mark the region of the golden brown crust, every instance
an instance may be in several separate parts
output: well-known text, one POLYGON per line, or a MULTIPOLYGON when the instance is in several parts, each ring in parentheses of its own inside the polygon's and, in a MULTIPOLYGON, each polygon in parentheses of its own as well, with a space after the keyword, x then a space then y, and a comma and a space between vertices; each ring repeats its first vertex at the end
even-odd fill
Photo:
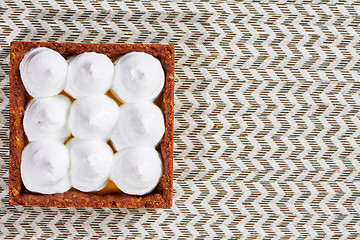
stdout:
POLYGON ((173 137, 174 115, 174 46, 170 45, 115 44, 93 44, 71 43, 29 42, 12 42, 10 48, 10 149, 9 172, 9 205, 42 206, 69 207, 98 207, 121 208, 170 208, 172 205, 173 182, 173 137), (66 58, 70 56, 79 54, 85 52, 96 52, 105 54, 114 60, 120 56, 133 51, 138 51, 145 52, 152 55, 160 60, 166 76, 161 105, 165 118, 165 133, 160 144, 160 149, 163 160, 163 174, 157 187, 153 192, 144 196, 132 196, 122 193, 117 193, 102 195, 91 193, 85 193, 72 189, 67 192, 60 194, 43 195, 30 192, 22 185, 20 171, 21 153, 24 147, 27 143, 22 124, 22 119, 26 105, 29 99, 21 80, 19 69, 19 65, 26 52, 33 48, 41 46, 50 48, 55 50, 66 58))

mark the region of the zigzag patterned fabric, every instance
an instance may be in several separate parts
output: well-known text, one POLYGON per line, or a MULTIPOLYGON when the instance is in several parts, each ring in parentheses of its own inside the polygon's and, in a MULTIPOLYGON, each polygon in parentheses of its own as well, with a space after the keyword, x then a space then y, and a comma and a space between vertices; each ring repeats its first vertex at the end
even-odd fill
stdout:
POLYGON ((109 235, 127 238, 191 238, 297 239, 355 239, 360 237, 360 1, 324 0, 257 1, 161 2, 66 0, 6 0, 0 2, 0 124, 1 147, 0 174, 0 238, 16 239, 35 238, 68 238, 107 239, 109 235), (96 43, 149 43, 174 44, 176 49, 175 128, 174 167, 174 205, 168 210, 16 207, 8 205, 9 65, 9 43, 14 40, 23 41, 89 42, 96 43))

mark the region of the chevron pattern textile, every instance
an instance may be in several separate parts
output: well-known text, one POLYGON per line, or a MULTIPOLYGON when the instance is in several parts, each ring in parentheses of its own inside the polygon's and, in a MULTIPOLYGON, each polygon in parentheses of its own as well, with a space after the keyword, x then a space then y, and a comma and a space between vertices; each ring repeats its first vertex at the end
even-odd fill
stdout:
POLYGON ((219 1, 194 2, 166 1, 145 1, 59 0, 6 0, 0 2, 0 137, 0 238, 5 239, 106 239, 111 238, 142 239, 146 238, 167 239, 355 239, 360 237, 360 1, 345 0, 219 1), (155 43, 175 45, 176 57, 174 172, 174 202, 171 209, 117 209, 16 207, 8 205, 9 113, 9 43, 14 40, 101 43, 155 43))

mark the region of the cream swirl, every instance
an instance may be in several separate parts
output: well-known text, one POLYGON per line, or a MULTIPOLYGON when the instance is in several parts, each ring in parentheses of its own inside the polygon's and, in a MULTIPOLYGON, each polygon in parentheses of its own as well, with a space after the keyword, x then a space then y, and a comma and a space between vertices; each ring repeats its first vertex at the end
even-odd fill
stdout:
POLYGON ((60 95, 59 96, 47 97, 34 99, 29 102, 25 111, 24 116, 23 122, 24 130, 29 141, 39 140, 46 139, 57 139, 63 141, 70 135, 70 131, 67 124, 69 110, 70 108, 70 100, 64 96, 60 95))
POLYGON ((31 96, 36 97, 42 97, 53 96, 59 93, 64 89, 68 65, 65 59, 57 52, 48 48, 44 47, 39 47, 32 49, 26 53, 20 64, 20 70, 21 78, 26 90, 31 96))
POLYGON ((114 158, 114 162, 111 174, 111 180, 117 185, 119 189, 125 193, 133 195, 143 195, 151 192, 155 188, 159 181, 162 174, 162 162, 161 158, 159 154, 155 149, 151 148, 127 148, 115 154, 114 158))
POLYGON ((84 192, 97 191, 102 189, 106 184, 109 177, 113 159, 113 152, 111 148, 104 141, 96 140, 81 140, 76 138, 71 140, 67 143, 70 153, 70 160, 71 164, 70 173, 71 183, 73 187, 79 190, 84 192))
POLYGON ((143 52, 131 52, 119 58, 115 63, 115 68, 112 91, 119 99, 125 102, 130 102, 153 101, 160 93, 164 85, 165 78, 164 71, 160 62, 160 61, 151 55, 143 52))
POLYGON ((92 52, 86 52, 74 57, 69 59, 68 62, 69 63, 65 91, 75 98, 86 96, 98 95, 103 94, 111 88, 114 69, 114 66, 112 62, 106 55, 98 53, 92 52))
POLYGON ((165 130, 164 123, 164 118, 161 110, 157 106, 150 102, 145 102, 141 103, 134 103, 121 105, 119 109, 119 117, 113 132, 111 136, 111 140, 114 146, 118 150, 128 147, 154 147, 158 144, 161 139, 163 135, 165 130))
POLYGON ((119 110, 118 106, 110 97, 100 95, 96 96, 83 97, 76 100, 72 105, 70 109, 69 120, 69 127, 73 135, 81 139, 108 139, 110 136, 118 118, 119 110))
POLYGON ((49 140, 45 141, 40 141, 30 142, 24 149, 22 153, 21 166, 21 178, 26 188, 30 191, 45 194, 62 193, 68 191, 71 187, 69 173, 69 154, 67 148, 61 143, 49 140))

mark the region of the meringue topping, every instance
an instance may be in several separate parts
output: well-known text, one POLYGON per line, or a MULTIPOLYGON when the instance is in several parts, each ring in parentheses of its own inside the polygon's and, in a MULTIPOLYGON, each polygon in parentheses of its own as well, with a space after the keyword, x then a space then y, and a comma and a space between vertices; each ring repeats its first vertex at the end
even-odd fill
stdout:
POLYGON ((143 52, 131 52, 119 58, 115 63, 115 70, 113 80, 113 86, 112 90, 119 99, 125 102, 130 102, 153 101, 160 93, 163 88, 165 79, 164 71, 159 60, 148 54, 143 52))
POLYGON ((96 191, 100 190, 105 186, 107 182, 109 177, 113 159, 113 153, 111 148, 104 141, 98 140, 83 140, 75 138, 67 143, 70 153, 70 158, 71 164, 70 173, 71 183, 73 187, 81 191, 85 192, 96 191))
POLYGON ((69 173, 69 154, 67 149, 63 144, 56 141, 47 140, 45 141, 42 140, 31 142, 23 149, 21 163, 21 177, 24 184, 29 191, 45 194, 62 193, 68 191, 71 187, 69 173))
POLYGON ((67 80, 66 84, 65 91, 75 98, 86 96, 105 94, 110 88, 112 84, 113 73, 114 71, 114 66, 112 62, 106 55, 98 53, 92 52, 86 52, 75 57, 68 59, 69 67, 68 66, 67 80))
POLYGON ((39 98, 31 100, 27 106, 24 115, 23 124, 25 133, 29 141, 32 141, 46 139, 55 139, 63 141, 70 136, 70 130, 67 125, 68 115, 70 107, 70 100, 64 96, 58 94, 58 96, 39 98))
POLYGON ((141 103, 133 103, 121 105, 119 109, 119 117, 112 135, 111 136, 111 140, 116 150, 128 147, 154 147, 158 144, 161 139, 163 135, 165 130, 164 123, 164 118, 161 110, 157 106, 150 102, 145 102, 141 103))
POLYGON ((42 97, 53 96, 59 93, 64 89, 66 77, 67 69, 68 66, 66 60, 57 52, 51 49, 44 47, 39 47, 32 49, 26 53, 20 64, 20 72, 22 81, 27 91, 31 96, 36 97, 42 97))
POLYGON ((78 98, 72 105, 70 109, 69 120, 69 127, 73 135, 78 138, 83 139, 108 139, 113 129, 118 118, 118 113, 119 113, 117 104, 110 98, 103 95, 93 96, 78 98))
POLYGON ((155 149, 151 148, 127 148, 115 154, 113 168, 110 176, 112 181, 117 185, 119 189, 125 193, 133 195, 143 195, 151 192, 155 188, 159 181, 162 174, 162 161, 159 154, 155 149))
POLYGON ((88 52, 69 58, 67 62, 60 54, 48 48, 40 47, 28 51, 20 64, 21 78, 28 93, 35 98, 29 102, 24 114, 23 124, 25 132, 30 142, 22 151, 21 172, 22 180, 26 188, 31 191, 45 194, 60 193, 70 190, 71 186, 83 192, 99 191, 105 186, 110 178, 122 192, 133 195, 143 195, 151 192, 157 185, 162 175, 162 160, 160 155, 155 149, 165 132, 164 117, 161 109, 152 103, 164 88, 165 76, 160 61, 147 53, 139 52, 131 52, 119 58, 114 65, 106 55, 93 52, 88 52), (115 101, 104 95, 111 88, 117 99, 126 102, 119 108, 115 101), (61 95, 53 96, 60 93, 63 89, 76 99, 72 104, 69 99, 61 95), (114 155, 109 145, 104 140, 110 139, 118 152, 114 155), (64 141, 71 133, 75 137, 68 142, 66 146, 58 141, 64 141))

